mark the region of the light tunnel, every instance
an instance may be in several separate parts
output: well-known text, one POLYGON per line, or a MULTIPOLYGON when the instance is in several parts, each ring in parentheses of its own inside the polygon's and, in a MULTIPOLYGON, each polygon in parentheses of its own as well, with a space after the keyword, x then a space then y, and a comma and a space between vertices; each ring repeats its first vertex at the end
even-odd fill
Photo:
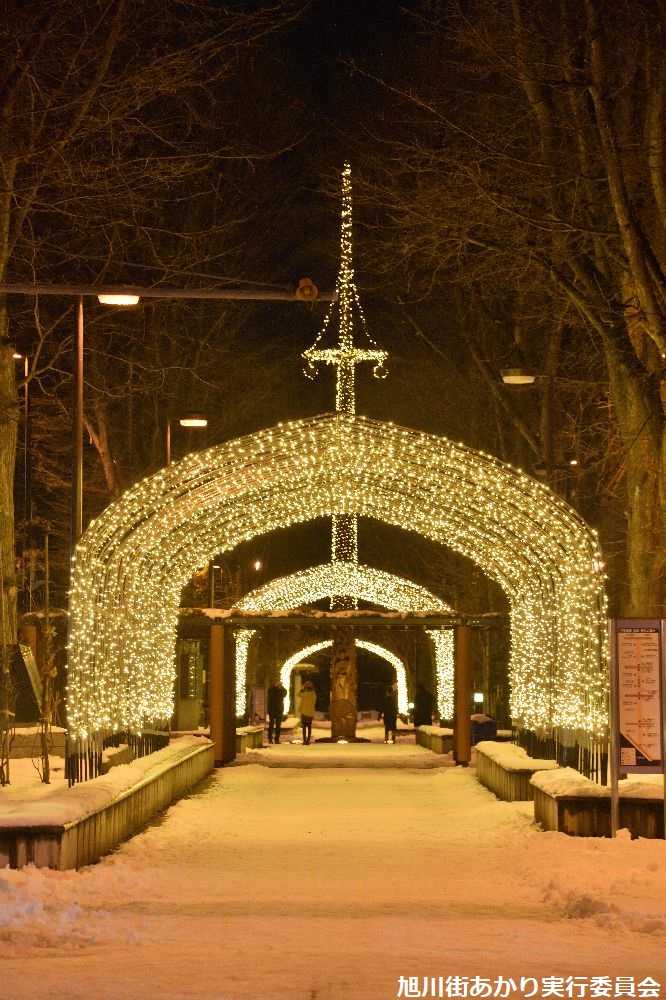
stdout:
MULTIPOLYGON (((296 573, 274 579, 246 594, 239 603, 239 608, 248 611, 288 610, 342 594, 395 611, 452 613, 452 608, 425 588, 405 578, 362 564, 347 562, 330 562, 305 569, 296 573)), ((454 665, 453 632, 431 629, 426 631, 433 643, 434 651, 437 709, 442 718, 451 719, 453 715, 453 675, 454 665)), ((236 710, 239 717, 245 710, 247 681, 246 676, 249 647, 255 632, 244 628, 236 634, 236 710)), ((401 660, 383 646, 371 645, 396 668, 400 693, 404 689, 401 712, 406 712, 408 700, 405 667, 401 660)), ((362 648, 370 649, 370 645, 356 642, 362 648)), ((325 643, 319 648, 325 648, 331 643, 325 643)))
POLYGON ((602 563, 596 535, 563 500, 527 475, 489 456, 438 437, 356 416, 330 415, 288 423, 190 455, 133 486, 91 523, 76 548, 72 570, 67 712, 70 734, 82 738, 115 729, 139 730, 171 715, 178 608, 181 590, 196 570, 215 555, 272 530, 319 517, 348 513, 374 518, 421 535, 466 555, 506 591, 511 613, 510 700, 514 724, 534 730, 569 728, 593 734, 605 732, 607 681, 606 609, 602 563))

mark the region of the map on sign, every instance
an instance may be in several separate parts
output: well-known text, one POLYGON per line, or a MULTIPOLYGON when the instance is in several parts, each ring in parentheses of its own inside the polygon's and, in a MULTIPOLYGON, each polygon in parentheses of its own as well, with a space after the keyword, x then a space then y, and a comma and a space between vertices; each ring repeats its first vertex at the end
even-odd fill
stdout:
POLYGON ((618 626, 616 634, 617 651, 619 728, 620 734, 620 769, 662 770, 661 665, 661 631, 659 626, 636 625, 623 624, 618 626))

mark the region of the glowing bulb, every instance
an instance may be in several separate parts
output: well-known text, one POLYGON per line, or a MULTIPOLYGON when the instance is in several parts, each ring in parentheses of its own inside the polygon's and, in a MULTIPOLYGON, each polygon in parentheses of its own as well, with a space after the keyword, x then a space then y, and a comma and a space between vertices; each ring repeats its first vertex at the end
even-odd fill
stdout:
POLYGON ((126 293, 101 293, 97 296, 100 304, 119 306, 135 306, 140 302, 140 296, 126 293))

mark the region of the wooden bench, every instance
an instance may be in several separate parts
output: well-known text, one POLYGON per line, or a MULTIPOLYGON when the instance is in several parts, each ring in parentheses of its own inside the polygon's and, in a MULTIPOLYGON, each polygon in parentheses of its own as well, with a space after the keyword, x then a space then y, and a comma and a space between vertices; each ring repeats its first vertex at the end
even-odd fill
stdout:
POLYGON ((534 788, 531 784, 531 778, 536 772, 557 769, 557 761, 530 758, 522 748, 516 745, 489 741, 482 741, 476 745, 476 776, 479 781, 499 798, 505 801, 528 801, 534 798, 534 788))
POLYGON ((79 868, 93 863, 139 830, 155 815, 187 792, 214 769, 214 747, 210 740, 184 737, 162 750, 135 761, 124 768, 114 767, 111 773, 69 788, 57 789, 49 798, 14 801, 5 807, 0 824, 0 867, 21 868, 28 864, 62 870, 79 868))
POLYGON ((445 754, 451 752, 453 748, 453 730, 449 728, 425 725, 416 728, 416 740, 417 744, 426 748, 437 754, 445 754))
MULTIPOLYGON (((608 787, 598 785, 571 768, 564 768, 556 775, 538 775, 533 779, 535 818, 543 829, 565 833, 570 836, 607 837, 611 836, 610 805, 610 791, 608 787)), ((628 829, 634 838, 660 839, 664 837, 663 790, 659 786, 635 781, 620 781, 619 814, 620 827, 628 829)))
POLYGON ((250 726, 240 727, 236 729, 236 754, 244 753, 247 749, 261 748, 263 744, 264 725, 250 726))

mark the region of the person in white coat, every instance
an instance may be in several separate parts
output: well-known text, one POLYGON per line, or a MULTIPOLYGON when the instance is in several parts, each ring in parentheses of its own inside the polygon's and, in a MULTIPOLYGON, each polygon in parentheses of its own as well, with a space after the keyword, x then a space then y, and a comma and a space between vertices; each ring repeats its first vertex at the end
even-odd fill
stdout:
POLYGON ((311 743, 312 724, 315 712, 316 700, 316 692, 311 681, 307 680, 301 689, 300 696, 300 704, 299 709, 301 717, 301 724, 303 736, 303 742, 306 746, 311 743))

